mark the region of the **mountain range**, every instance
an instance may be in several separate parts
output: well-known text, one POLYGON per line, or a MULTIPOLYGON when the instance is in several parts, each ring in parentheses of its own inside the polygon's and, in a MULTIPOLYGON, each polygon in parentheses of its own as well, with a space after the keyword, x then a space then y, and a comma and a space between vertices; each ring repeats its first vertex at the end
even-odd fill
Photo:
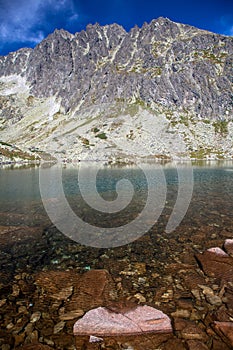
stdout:
POLYGON ((98 24, 88 25, 85 30, 72 34, 64 30, 56 30, 34 48, 24 48, 4 56, 0 56, 0 161, 41 158, 46 160, 50 157, 65 161, 90 160, 102 160, 112 163, 142 159, 212 159, 233 158, 233 87, 232 83, 233 37, 216 34, 187 25, 173 22, 167 18, 161 17, 145 24, 140 28, 135 26, 128 33, 118 24, 102 26, 98 24))

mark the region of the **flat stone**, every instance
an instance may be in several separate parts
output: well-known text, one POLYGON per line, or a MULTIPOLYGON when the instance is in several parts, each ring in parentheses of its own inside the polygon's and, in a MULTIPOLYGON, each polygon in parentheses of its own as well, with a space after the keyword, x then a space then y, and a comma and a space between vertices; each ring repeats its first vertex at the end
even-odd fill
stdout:
POLYGON ((207 336, 206 333, 195 325, 190 325, 186 327, 181 331, 181 337, 186 340, 200 340, 205 341, 207 340, 207 336))
POLYGON ((159 348, 159 349, 164 350, 186 350, 186 348, 184 344, 184 343, 185 342, 180 339, 173 338, 171 339, 170 339, 166 342, 162 344, 159 348))
POLYGON ((219 251, 212 251, 208 250, 201 254, 200 253, 196 254, 196 257, 200 263, 203 270, 206 275, 209 276, 217 278, 222 284, 225 282, 233 282, 233 258, 225 253, 223 254, 219 254, 219 251))
POLYGON ((61 321, 55 325, 54 328, 54 332, 52 333, 57 334, 61 331, 62 331, 65 325, 65 322, 63 321, 61 321))
POLYGON ((207 339, 208 338, 206 333, 199 327, 198 327, 196 323, 188 320, 177 318, 175 318, 174 321, 174 328, 180 338, 187 340, 193 340, 206 341, 207 339))
POLYGON ((225 302, 227 306, 228 312, 231 316, 232 318, 233 316, 233 288, 229 286, 228 285, 225 289, 225 293, 224 296, 226 300, 225 302))
POLYGON ((41 313, 42 312, 38 311, 36 312, 35 312, 31 315, 30 322, 33 323, 37 322, 41 317, 41 313))
POLYGON ((82 316, 83 316, 84 312, 82 309, 76 309, 78 310, 74 310, 67 313, 62 314, 59 316, 60 320, 66 321, 68 320, 72 320, 76 318, 78 318, 82 316))
POLYGON ((51 298, 55 299, 56 300, 67 300, 72 294, 73 290, 73 286, 67 286, 69 287, 62 288, 59 292, 52 295, 51 294, 51 298))
POLYGON ((168 333, 172 332, 171 322, 168 316, 162 312, 154 308, 145 305, 143 306, 139 306, 123 313, 119 313, 113 312, 103 306, 89 311, 79 320, 74 324, 74 335, 114 336, 121 335, 136 335, 146 333, 168 333))
POLYGON ((36 275, 36 279, 35 284, 39 287, 43 289, 45 295, 46 292, 46 298, 59 298, 59 300, 62 300, 62 296, 63 294, 65 300, 72 292, 73 285, 77 284, 80 277, 80 276, 77 272, 71 271, 42 271, 36 275))
POLYGON ((190 318, 191 311, 186 309, 177 309, 176 311, 171 313, 171 316, 174 317, 186 318, 190 318))
POLYGON ((77 282, 72 295, 69 302, 65 303, 65 308, 66 312, 77 310, 77 308, 84 310, 89 310, 97 307, 104 304, 111 299, 115 292, 115 285, 113 281, 111 276, 107 270, 94 270, 94 269, 87 272, 80 276, 77 282))
POLYGON ((31 344, 25 345, 21 347, 20 346, 20 350, 51 350, 54 349, 49 346, 45 345, 44 345, 37 343, 39 344, 33 343, 35 344, 31 344))
POLYGON ((188 340, 187 343, 189 350, 207 350, 209 349, 205 344, 200 341, 196 340, 188 340))
POLYGON ((216 331, 223 341, 227 343, 230 347, 233 347, 233 322, 221 322, 215 321, 213 325, 214 330, 216 331))
POLYGON ((203 291, 203 295, 204 294, 207 301, 209 303, 212 305, 220 306, 222 303, 222 301, 220 297, 214 294, 214 292, 210 287, 203 285, 199 285, 200 289, 201 287, 203 291))
POLYGON ((231 350, 233 349, 229 347, 222 341, 217 339, 213 339, 212 344, 211 350, 231 350))

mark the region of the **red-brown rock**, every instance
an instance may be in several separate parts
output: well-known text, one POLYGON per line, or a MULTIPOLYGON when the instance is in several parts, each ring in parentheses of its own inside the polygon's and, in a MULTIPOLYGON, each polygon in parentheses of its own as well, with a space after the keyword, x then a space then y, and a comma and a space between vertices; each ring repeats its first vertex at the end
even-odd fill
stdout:
POLYGON ((196 340, 190 340, 188 341, 187 342, 187 343, 189 350, 207 350, 209 349, 205 344, 200 341, 196 340))
POLYGON ((75 309, 80 308, 86 311, 101 305, 105 305, 108 300, 114 298, 115 289, 115 285, 111 277, 111 276, 107 270, 91 270, 81 275, 79 280, 75 287, 70 301, 65 304, 65 308, 67 312, 75 309))
POLYGON ((216 278, 222 283, 231 281, 232 283, 233 281, 233 258, 229 256, 223 251, 219 248, 221 250, 218 250, 214 249, 205 251, 203 254, 196 254, 196 257, 200 263, 202 268, 204 272, 207 276, 211 276, 216 278))
POLYGON ((52 350, 52 348, 51 347, 46 345, 40 344, 39 343, 37 344, 33 343, 35 344, 31 344, 25 345, 21 347, 20 346, 20 350, 52 350))
POLYGON ((159 348, 159 349, 164 350, 186 350, 186 348, 184 344, 184 341, 180 340, 182 339, 171 338, 173 339, 169 339, 166 343, 163 343, 159 348))
POLYGON ((226 305, 227 307, 227 311, 230 316, 233 317, 233 288, 229 285, 228 284, 226 288, 225 286, 225 292, 224 296, 226 305))
POLYGON ((181 338, 187 340, 197 340, 205 342, 207 339, 208 338, 206 333, 203 331, 202 326, 199 326, 194 322, 184 319, 179 318, 175 318, 174 321, 174 328, 179 338, 181 338))
POLYGON ((41 272, 36 275, 36 284, 43 292, 43 296, 46 300, 47 304, 49 299, 53 303, 55 301, 64 301, 64 313, 70 313, 71 311, 82 310, 86 311, 92 308, 105 304, 105 301, 110 300, 114 295, 115 285, 108 271, 106 270, 91 270, 81 275, 74 271, 51 271, 41 272))
POLYGON ((227 345, 233 348, 233 322, 221 322, 215 321, 213 325, 213 327, 216 332, 227 345))

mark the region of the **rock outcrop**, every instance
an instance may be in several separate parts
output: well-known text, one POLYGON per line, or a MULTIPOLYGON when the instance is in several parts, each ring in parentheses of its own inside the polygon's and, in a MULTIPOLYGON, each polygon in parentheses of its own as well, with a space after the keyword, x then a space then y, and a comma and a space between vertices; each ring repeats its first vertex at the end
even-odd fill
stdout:
POLYGON ((73 35, 63 30, 56 30, 33 49, 22 49, 0 58, 0 124, 2 140, 21 147, 34 147, 63 159, 102 159, 114 160, 124 157, 177 157, 212 158, 232 157, 233 124, 232 119, 232 88, 231 75, 233 44, 232 37, 221 36, 186 25, 173 22, 165 18, 159 18, 149 23, 145 23, 140 29, 136 26, 127 32, 117 24, 102 26, 98 24, 87 26, 86 30, 73 35))

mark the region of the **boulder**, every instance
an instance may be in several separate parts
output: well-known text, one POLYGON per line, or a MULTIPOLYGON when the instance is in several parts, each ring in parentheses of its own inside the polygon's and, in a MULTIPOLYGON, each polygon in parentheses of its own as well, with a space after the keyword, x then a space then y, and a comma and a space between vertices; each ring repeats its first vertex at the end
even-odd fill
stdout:
POLYGON ((172 332, 171 322, 168 316, 163 313, 163 312, 149 306, 136 306, 135 308, 122 313, 114 312, 104 307, 100 307, 89 311, 80 319, 74 324, 74 335, 104 336, 136 335, 146 333, 168 333, 172 332))

